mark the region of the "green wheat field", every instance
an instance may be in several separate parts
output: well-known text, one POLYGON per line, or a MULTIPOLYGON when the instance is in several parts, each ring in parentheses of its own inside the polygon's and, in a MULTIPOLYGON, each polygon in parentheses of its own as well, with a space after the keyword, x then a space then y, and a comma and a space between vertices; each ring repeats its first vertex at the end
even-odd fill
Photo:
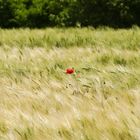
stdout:
POLYGON ((88 28, 57 28, 35 29, 0 29, 0 140, 140 140, 140 28, 136 27, 129 29, 119 29, 103 28, 95 29, 90 27, 88 28), (66 74, 66 68, 75 68, 75 74, 66 74))

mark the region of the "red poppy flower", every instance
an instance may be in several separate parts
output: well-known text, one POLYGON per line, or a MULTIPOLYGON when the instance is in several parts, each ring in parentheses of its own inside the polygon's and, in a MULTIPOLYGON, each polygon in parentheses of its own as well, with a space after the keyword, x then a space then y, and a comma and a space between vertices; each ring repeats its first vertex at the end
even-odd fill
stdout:
POLYGON ((66 74, 70 74, 74 73, 74 68, 70 68, 66 69, 66 74))

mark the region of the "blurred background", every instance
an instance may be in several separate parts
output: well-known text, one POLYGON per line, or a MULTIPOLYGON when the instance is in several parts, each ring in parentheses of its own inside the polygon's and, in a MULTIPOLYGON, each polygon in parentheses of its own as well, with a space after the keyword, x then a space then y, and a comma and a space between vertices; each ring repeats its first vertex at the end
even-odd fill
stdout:
POLYGON ((54 26, 61 27, 73 27, 77 26, 78 27, 91 26, 95 27, 102 26, 107 26, 115 28, 124 28, 131 27, 134 25, 140 26, 140 0, 0 0, 0 27, 3 28, 11 28, 16 27, 14 28, 23 27, 37 28, 54 27, 54 26))

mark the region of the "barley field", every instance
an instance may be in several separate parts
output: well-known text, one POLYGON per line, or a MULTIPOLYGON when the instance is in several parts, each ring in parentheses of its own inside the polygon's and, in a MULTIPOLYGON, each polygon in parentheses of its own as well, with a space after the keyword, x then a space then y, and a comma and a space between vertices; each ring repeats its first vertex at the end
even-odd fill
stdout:
POLYGON ((90 27, 88 28, 58 28, 36 29, 0 29, 0 140, 140 140, 140 28, 134 27, 131 29, 119 29, 103 28, 95 29, 90 27), (75 72, 72 74, 66 74, 66 68, 74 68, 75 72))

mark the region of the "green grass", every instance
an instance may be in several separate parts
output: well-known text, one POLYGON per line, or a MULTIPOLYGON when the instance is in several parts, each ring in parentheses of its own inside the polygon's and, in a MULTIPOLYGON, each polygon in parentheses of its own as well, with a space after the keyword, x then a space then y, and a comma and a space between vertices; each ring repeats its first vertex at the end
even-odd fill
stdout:
POLYGON ((14 29, 8 30, 0 29, 0 140, 140 140, 140 53, 140 29, 138 28, 116 30, 107 28, 103 29, 83 28, 70 28, 66 29, 58 28, 39 29, 14 29), (74 67, 77 73, 70 75, 64 74, 67 67, 74 67))

